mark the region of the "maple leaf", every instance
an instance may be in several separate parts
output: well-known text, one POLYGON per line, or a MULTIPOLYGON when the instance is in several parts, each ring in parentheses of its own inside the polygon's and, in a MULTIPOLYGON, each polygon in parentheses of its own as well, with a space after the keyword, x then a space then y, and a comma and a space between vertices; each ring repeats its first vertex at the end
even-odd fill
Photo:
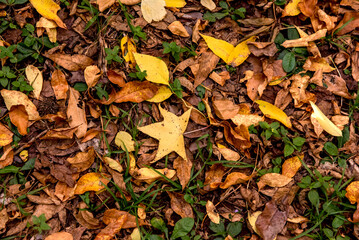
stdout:
POLYGON ((163 121, 151 124, 143 127, 137 128, 144 133, 158 140, 159 140, 159 147, 154 161, 158 160, 170 153, 174 151, 183 158, 187 161, 185 150, 183 134, 186 129, 189 120, 191 109, 187 110, 183 115, 179 117, 172 113, 167 111, 160 106, 159 105, 159 109, 164 119, 163 121))

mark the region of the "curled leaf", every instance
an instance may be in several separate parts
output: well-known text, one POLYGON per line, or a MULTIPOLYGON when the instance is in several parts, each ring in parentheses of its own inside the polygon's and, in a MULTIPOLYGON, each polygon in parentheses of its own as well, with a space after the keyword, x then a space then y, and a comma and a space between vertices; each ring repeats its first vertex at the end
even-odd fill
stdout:
POLYGON ((65 29, 67 28, 66 26, 60 18, 58 17, 57 12, 59 9, 60 11, 60 7, 58 4, 51 0, 30 0, 30 2, 34 7, 37 11, 39 13, 44 17, 50 20, 51 20, 55 21, 58 26, 65 29))
POLYGON ((30 85, 33 87, 33 93, 35 98, 38 99, 40 98, 41 90, 42 92, 43 82, 43 77, 41 71, 36 67, 32 65, 28 65, 25 70, 25 73, 30 85))
POLYGON ((212 201, 207 201, 206 206, 206 211, 208 216, 213 223, 218 224, 220 223, 220 217, 218 213, 216 211, 215 206, 212 201))

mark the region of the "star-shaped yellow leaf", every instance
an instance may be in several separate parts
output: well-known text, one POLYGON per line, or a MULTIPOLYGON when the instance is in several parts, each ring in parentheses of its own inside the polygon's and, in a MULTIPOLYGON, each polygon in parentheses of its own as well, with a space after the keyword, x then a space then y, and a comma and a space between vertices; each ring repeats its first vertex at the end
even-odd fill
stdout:
POLYGON ((158 140, 159 140, 159 145, 155 160, 156 161, 160 159, 170 153, 174 151, 175 152, 184 159, 187 160, 185 150, 183 134, 187 127, 190 115, 191 109, 190 109, 180 116, 179 117, 172 113, 167 111, 159 106, 159 109, 164 119, 162 122, 158 122, 142 127, 137 128, 144 133, 158 140))

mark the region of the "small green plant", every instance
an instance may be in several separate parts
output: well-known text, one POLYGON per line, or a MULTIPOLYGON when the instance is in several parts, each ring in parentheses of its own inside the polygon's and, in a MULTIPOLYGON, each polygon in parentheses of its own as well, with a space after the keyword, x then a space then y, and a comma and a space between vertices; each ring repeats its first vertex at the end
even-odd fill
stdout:
POLYGON ((4 88, 8 85, 11 80, 9 79, 13 79, 17 77, 16 76, 11 70, 10 67, 6 66, 3 66, 0 72, 0 83, 4 88))
POLYGON ((285 5, 287 1, 285 0, 274 0, 274 4, 279 5, 277 6, 281 6, 285 5))
POLYGON ((27 223, 27 227, 30 228, 30 227, 34 230, 41 234, 44 230, 45 231, 51 230, 51 227, 46 223, 46 219, 45 214, 42 214, 38 217, 32 214, 32 225, 29 223, 27 223))
POLYGON ((215 240, 222 240, 226 238, 229 235, 233 238, 240 234, 240 233, 242 230, 243 223, 241 221, 233 222, 228 223, 226 227, 223 221, 222 221, 218 224, 216 224, 212 222, 210 222, 209 228, 210 228, 212 232, 214 232, 213 236, 216 237, 215 240))
POLYGON ((0 3, 7 4, 5 5, 11 6, 15 5, 22 4, 26 3, 28 0, 0 0, 0 3))
POLYGON ((33 87, 30 85, 28 83, 25 79, 26 78, 22 75, 20 76, 15 80, 17 81, 13 81, 12 84, 14 90, 20 90, 22 92, 29 92, 33 90, 33 87))
MULTIPOLYGON (((194 219, 190 218, 183 218, 176 222, 171 236, 169 236, 169 231, 164 221, 160 218, 152 218, 151 221, 151 225, 155 228, 159 230, 163 233, 164 233, 165 237, 166 240, 174 240, 179 238, 184 239, 189 239, 187 240, 194 239, 199 239, 200 237, 201 236, 196 236, 193 238, 189 238, 188 233, 190 233, 194 225, 194 219)), ((162 236, 156 235, 151 235, 150 234, 149 239, 154 240, 163 240, 162 236)))
POLYGON ((105 97, 107 101, 109 97, 109 96, 107 92, 105 87, 103 87, 103 84, 99 83, 101 84, 97 84, 95 87, 97 96, 100 98, 98 99, 103 99, 101 98, 105 97))
POLYGON ((261 176, 267 173, 280 173, 282 164, 282 159, 281 157, 277 157, 272 160, 273 168, 266 169, 262 169, 258 171, 258 175, 261 176))
MULTIPOLYGON (((204 86, 200 85, 196 88, 196 89, 198 93, 198 95, 202 100, 205 96, 206 88, 204 86)), ((198 103, 198 107, 197 105, 199 111, 204 111, 205 109, 205 105, 203 101, 202 101, 198 103)))
POLYGON ((170 53, 177 63, 180 59, 180 54, 185 52, 188 50, 185 48, 181 48, 183 47, 179 46, 174 42, 169 43, 167 42, 163 42, 162 44, 164 49, 163 52, 165 54, 166 54, 170 53))
POLYGON ((177 97, 182 98, 183 96, 182 91, 183 91, 181 83, 179 79, 177 78, 175 78, 173 82, 173 83, 170 84, 170 86, 172 90, 175 94, 177 97))
POLYGON ((129 76, 133 78, 139 79, 140 81, 144 80, 147 75, 147 74, 146 70, 142 71, 141 70, 137 64, 135 68, 136 70, 136 72, 129 73, 129 76))
POLYGON ((120 50, 119 46, 115 46, 113 49, 107 48, 105 48, 106 57, 105 59, 107 60, 108 64, 111 64, 112 62, 113 61, 121 63, 123 61, 121 57, 119 55, 119 50, 120 50))
POLYGON ((223 18, 227 16, 229 16, 234 20, 236 20, 240 18, 242 19, 245 18, 246 9, 242 7, 237 9, 234 8, 229 6, 225 1, 221 1, 220 0, 219 5, 223 10, 220 12, 213 13, 208 11, 203 15, 204 20, 208 20, 210 22, 214 22, 223 18))
POLYGON ((0 59, 2 59, 7 57, 11 58, 9 59, 11 60, 15 59, 15 57, 13 53, 16 48, 16 45, 11 45, 8 47, 0 46, 0 59))

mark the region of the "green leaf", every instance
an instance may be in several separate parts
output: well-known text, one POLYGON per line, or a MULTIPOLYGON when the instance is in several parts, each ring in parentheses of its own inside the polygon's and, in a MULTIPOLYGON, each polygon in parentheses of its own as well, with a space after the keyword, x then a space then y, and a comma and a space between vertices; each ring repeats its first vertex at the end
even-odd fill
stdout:
POLYGON ((332 223, 332 227, 334 228, 338 228, 344 225, 345 220, 346 219, 342 217, 344 216, 337 216, 333 219, 332 223))
POLYGON ((283 58, 282 66, 284 70, 284 71, 289 72, 291 72, 296 66, 296 61, 295 56, 292 52, 288 52, 283 58))
POLYGON ((332 156, 337 156, 339 153, 338 148, 331 142, 327 142, 324 144, 324 148, 327 153, 332 156))
POLYGON ((306 139, 301 137, 295 137, 293 140, 293 144, 296 146, 300 147, 305 143, 306 139))
POLYGON ((228 223, 227 228, 227 233, 233 238, 237 236, 242 230, 242 222, 236 221, 238 222, 232 222, 228 223))
POLYGON ((149 240, 165 240, 163 238, 158 235, 150 235, 149 238, 149 240))
POLYGON ((300 38, 300 36, 296 28, 291 28, 289 29, 288 30, 288 39, 291 40, 300 38))
POLYGON ((215 233, 220 234, 224 234, 225 232, 225 227, 223 222, 222 221, 218 224, 216 224, 212 222, 210 222, 209 228, 215 233))
POLYGON ((15 166, 6 166, 5 168, 1 169, 0 170, 0 174, 1 174, 16 173, 14 174, 18 173, 20 168, 19 168, 15 166))
POLYGON ((276 44, 280 45, 286 40, 283 34, 279 32, 276 37, 274 41, 276 44))
POLYGON ((153 218, 152 218, 150 222, 153 227, 163 232, 166 230, 164 229, 167 229, 165 222, 164 223, 163 219, 155 217, 153 218))
POLYGON ((20 170, 21 171, 25 171, 33 169, 35 165, 35 162, 36 158, 32 158, 30 159, 26 162, 25 163, 20 170))
POLYGON ((319 206, 320 201, 319 199, 319 195, 317 191, 313 189, 309 191, 308 194, 308 198, 312 205, 316 207, 317 209, 319 206))
POLYGON ((290 156, 294 151, 294 149, 291 145, 287 144, 289 145, 285 145, 284 150, 284 155, 285 157, 290 156))
POLYGON ((172 234, 171 239, 176 239, 180 237, 182 237, 186 235, 190 232, 194 225, 194 219, 190 218, 182 218, 175 224, 174 229, 172 234))
POLYGON ((332 230, 328 228, 324 228, 323 231, 326 236, 328 239, 333 238, 334 234, 333 236, 333 231, 332 230))
POLYGON ((75 83, 74 88, 76 90, 80 92, 86 91, 87 89, 88 88, 86 83, 75 83))

